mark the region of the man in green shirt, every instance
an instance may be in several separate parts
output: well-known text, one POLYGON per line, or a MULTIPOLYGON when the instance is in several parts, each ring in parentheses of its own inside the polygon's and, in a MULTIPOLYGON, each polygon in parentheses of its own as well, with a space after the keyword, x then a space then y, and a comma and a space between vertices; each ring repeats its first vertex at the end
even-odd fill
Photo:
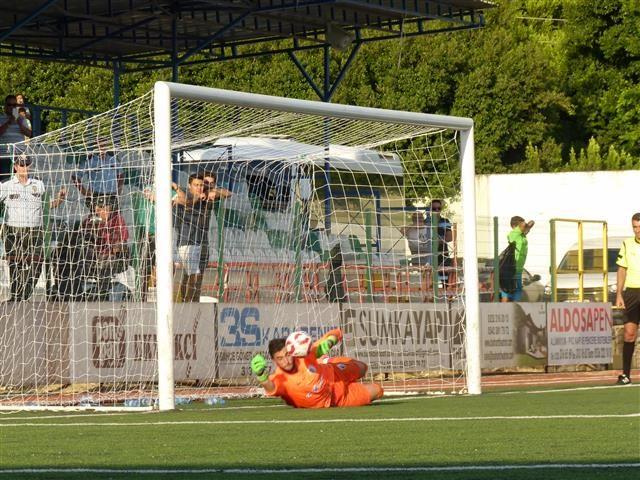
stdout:
POLYGON ((507 292, 501 291, 501 302, 520 301, 522 296, 522 274, 528 251, 528 241, 526 236, 534 224, 533 220, 526 222, 521 216, 515 216, 511 218, 510 225, 512 229, 509 233, 507 238, 509 243, 515 243, 515 265, 514 280, 516 284, 516 289, 512 292, 507 292))
POLYGON ((617 257, 617 283, 616 306, 625 309, 626 316, 624 326, 623 363, 623 372, 618 378, 617 385, 627 385, 631 384, 630 376, 631 366, 640 318, 640 212, 632 215, 632 228, 635 236, 625 240, 617 257))

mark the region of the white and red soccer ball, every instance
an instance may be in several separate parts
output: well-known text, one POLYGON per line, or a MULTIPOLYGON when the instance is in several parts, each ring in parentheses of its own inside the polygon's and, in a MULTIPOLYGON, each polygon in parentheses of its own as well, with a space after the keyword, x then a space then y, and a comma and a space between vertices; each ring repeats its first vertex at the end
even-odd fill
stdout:
POLYGON ((293 331, 287 338, 285 344, 285 351, 290 355, 297 357, 303 357, 307 355, 312 344, 311 338, 306 332, 302 331, 293 331))

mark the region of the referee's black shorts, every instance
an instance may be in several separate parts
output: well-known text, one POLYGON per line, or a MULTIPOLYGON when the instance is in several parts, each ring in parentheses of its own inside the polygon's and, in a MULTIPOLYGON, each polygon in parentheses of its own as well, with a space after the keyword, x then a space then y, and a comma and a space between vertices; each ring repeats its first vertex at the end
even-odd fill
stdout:
POLYGON ((623 298, 625 305, 625 323, 632 322, 636 324, 640 324, 640 288, 626 288, 623 293, 623 298))

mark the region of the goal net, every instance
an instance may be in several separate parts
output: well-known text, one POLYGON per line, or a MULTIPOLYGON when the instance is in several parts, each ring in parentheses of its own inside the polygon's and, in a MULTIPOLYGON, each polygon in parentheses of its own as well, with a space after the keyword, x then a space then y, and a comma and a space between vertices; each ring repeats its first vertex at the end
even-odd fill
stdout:
POLYGON ((309 102, 158 82, 155 91, 104 114, 13 146, 14 176, 2 184, 3 222, 3 254, 0 266, 0 408, 173 408, 175 403, 262 393, 248 366, 252 355, 266 352, 269 341, 301 328, 317 339, 332 328, 341 328, 345 338, 332 354, 354 357, 370 365, 366 380, 381 382, 387 393, 479 393, 478 334, 472 122, 467 119, 309 102))

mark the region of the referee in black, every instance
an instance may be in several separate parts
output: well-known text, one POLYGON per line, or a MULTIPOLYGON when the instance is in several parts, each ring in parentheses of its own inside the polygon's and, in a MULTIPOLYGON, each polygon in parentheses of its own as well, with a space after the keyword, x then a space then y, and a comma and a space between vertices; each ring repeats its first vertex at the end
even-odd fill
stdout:
POLYGON ((625 240, 617 257, 617 283, 616 306, 625 309, 626 316, 624 326, 623 363, 623 372, 618 378, 617 385, 627 385, 631 384, 630 374, 633 355, 640 318, 640 211, 632 216, 632 225, 634 236, 625 240))
MULTIPOLYGON (((45 199, 45 187, 43 181, 29 176, 29 169, 32 163, 31 158, 23 154, 17 157, 14 163, 15 175, 7 181, 0 184, 0 202, 5 203, 4 234, 4 253, 9 265, 11 286, 11 300, 16 301, 28 300, 31 296, 35 285, 41 273, 44 258, 43 257, 43 207, 45 199)), ((64 200, 66 193, 62 188, 50 203, 50 207, 55 208, 64 200)))

